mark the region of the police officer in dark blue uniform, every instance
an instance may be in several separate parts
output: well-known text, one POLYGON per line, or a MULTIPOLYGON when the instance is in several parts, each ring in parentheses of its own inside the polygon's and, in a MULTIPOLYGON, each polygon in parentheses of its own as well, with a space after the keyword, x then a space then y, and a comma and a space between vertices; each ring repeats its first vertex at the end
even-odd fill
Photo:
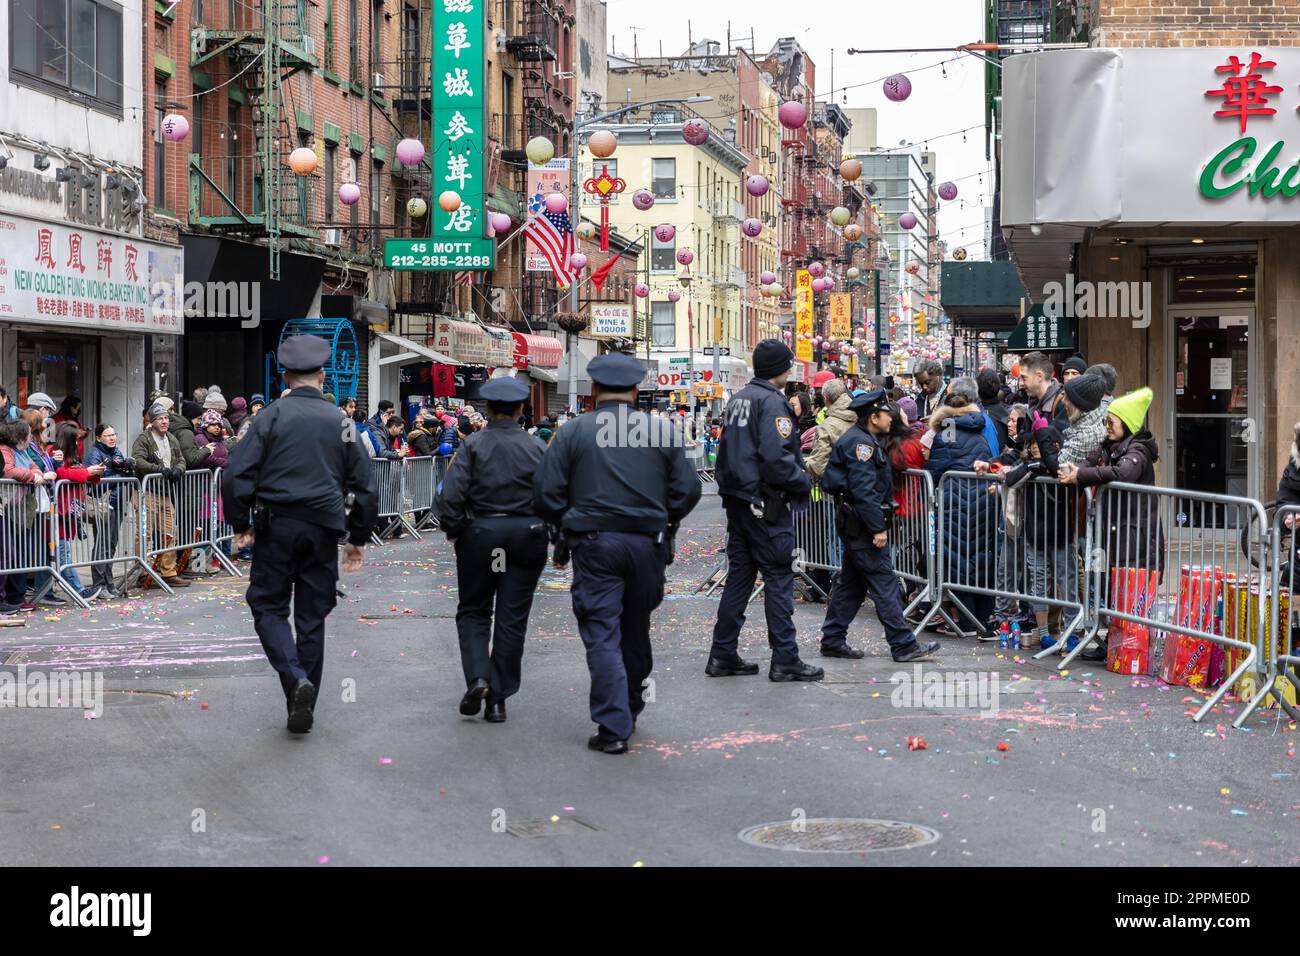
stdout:
POLYGON ((821 652, 823 656, 856 659, 864 657, 864 652, 847 644, 847 629, 870 593, 895 661, 906 662, 923 659, 939 648, 939 642, 918 643, 905 621, 888 541, 892 509, 892 471, 888 457, 876 438, 889 432, 892 416, 883 388, 858 394, 847 407, 858 414, 858 423, 848 428, 832 449, 821 485, 823 492, 833 495, 837 505, 836 525, 844 545, 841 571, 830 596, 822 629, 821 652))
POLYGON ((505 700, 518 692, 527 624, 535 589, 546 562, 548 541, 545 523, 535 513, 532 496, 534 474, 546 450, 545 443, 521 429, 518 420, 528 395, 528 386, 514 378, 495 378, 483 385, 479 396, 487 402, 489 422, 461 443, 446 476, 436 505, 441 527, 456 546, 459 599, 456 618, 462 665, 468 690, 458 706, 462 715, 475 716, 486 698, 485 720, 496 723, 506 721, 505 700))
POLYGON ((727 578, 720 604, 706 673, 712 677, 758 674, 758 665, 739 657, 738 639, 757 574, 761 571, 764 583, 764 604, 769 642, 772 652, 768 678, 777 682, 821 680, 824 671, 800 661, 793 616, 795 536, 791 508, 805 506, 812 486, 804 467, 794 415, 782 391, 793 363, 793 352, 783 343, 773 338, 760 342, 753 352, 754 379, 729 400, 714 475, 727 514, 727 578))
POLYGON ((351 422, 342 419, 323 393, 324 365, 332 355, 329 343, 313 335, 287 337, 276 352, 290 390, 256 416, 242 440, 234 446, 222 476, 223 512, 236 533, 235 548, 253 547, 254 556, 246 598, 267 657, 279 675, 286 698, 289 731, 302 734, 311 730, 315 700, 322 678, 325 619, 335 606, 339 564, 338 543, 346 532, 348 540, 343 562, 344 571, 358 571, 378 506, 368 458, 351 422), (292 630, 288 618, 291 599, 294 619, 292 630))
POLYGON ((666 565, 672 561, 673 536, 680 521, 693 509, 702 494, 698 475, 685 459, 683 434, 668 421, 635 409, 637 389, 645 374, 642 366, 624 354, 612 353, 592 359, 587 368, 595 389, 596 410, 574 418, 558 429, 535 477, 533 501, 538 514, 563 530, 574 566, 571 596, 591 675, 590 711, 599 731, 587 741, 589 748, 609 754, 623 754, 644 704, 641 690, 653 667, 649 631, 651 613, 662 602, 666 565))

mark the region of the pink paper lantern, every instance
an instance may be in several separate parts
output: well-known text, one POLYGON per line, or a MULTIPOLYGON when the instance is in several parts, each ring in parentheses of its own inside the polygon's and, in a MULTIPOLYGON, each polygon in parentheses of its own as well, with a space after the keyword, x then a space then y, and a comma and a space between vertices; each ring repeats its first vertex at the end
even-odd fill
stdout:
POLYGON ((777 276, 772 271, 763 271, 760 276, 760 284, 765 287, 771 285, 777 281, 777 276))
POLYGON ((958 196, 958 189, 953 182, 949 181, 940 184, 937 189, 939 197, 945 201, 952 201, 958 196))
POLYGON ((668 293, 668 301, 675 303, 679 301, 681 297, 681 293, 675 290, 673 290, 668 293))
POLYGON ((587 258, 585 254, 581 253, 573 253, 569 258, 569 264, 572 269, 576 271, 581 271, 587 266, 587 258))
POLYGON ((691 145, 698 146, 703 144, 709 139, 709 128, 706 122, 698 118, 693 118, 686 121, 682 127, 682 134, 684 141, 691 145))
POLYGON ((645 211, 650 209, 655 204, 655 198, 649 190, 643 189, 636 190, 632 197, 633 206, 640 211, 645 211))
POLYGON ((413 138, 404 138, 396 144, 395 152, 398 159, 405 167, 414 167, 421 162, 425 154, 425 147, 420 140, 413 138))
POLYGON ((635 294, 637 297, 644 298, 648 297, 650 290, 649 286, 644 283, 637 283, 634 289, 635 294))
POLYGON ((906 212, 899 217, 898 222, 899 227, 905 230, 911 230, 917 225, 918 221, 915 215, 910 212, 906 212))
POLYGON ((910 80, 905 74, 895 74, 885 79, 882 84, 885 97, 894 102, 900 102, 906 100, 912 92, 912 85, 910 80))
POLYGON ((361 196, 361 191, 358 184, 349 182, 341 185, 338 190, 338 198, 341 203, 348 206, 355 205, 359 200, 361 196))
POLYGON ((770 184, 766 177, 756 174, 748 177, 746 181, 746 189, 750 196, 760 197, 766 194, 769 190, 770 184))
POLYGON ((782 126, 788 129, 793 130, 803 127, 807 120, 808 113, 807 108, 802 102, 795 100, 790 100, 781 104, 778 110, 778 118, 782 126))
POLYGON ((568 198, 562 193, 555 192, 548 195, 545 200, 546 209, 553 214, 559 214, 565 212, 569 206, 568 198))
POLYGON ((742 224, 742 231, 746 237, 755 238, 761 234, 763 226, 761 220, 754 218, 747 218, 742 224))
POLYGON ((832 276, 825 276, 822 280, 824 290, 830 292, 835 286, 835 282, 832 276))
POLYGON ((683 266, 688 266, 694 261, 694 253, 688 248, 682 248, 677 251, 676 256, 676 261, 683 266))
POLYGON ((812 280, 811 285, 812 291, 815 293, 821 293, 825 291, 825 280, 819 277, 812 280))
POLYGON ((189 134, 190 124, 186 117, 180 114, 168 114, 163 118, 161 129, 165 139, 173 142, 182 140, 189 134))
POLYGON ((497 233, 503 233, 508 232, 512 225, 512 221, 509 215, 497 212, 492 212, 489 217, 489 222, 493 230, 497 233))
POLYGON ((819 261, 814 261, 808 264, 808 271, 813 278, 816 279, 822 277, 825 273, 825 267, 823 263, 819 261))
POLYGON ((662 243, 671 242, 674 238, 676 233, 675 226, 665 223, 655 227, 654 234, 655 238, 662 243))

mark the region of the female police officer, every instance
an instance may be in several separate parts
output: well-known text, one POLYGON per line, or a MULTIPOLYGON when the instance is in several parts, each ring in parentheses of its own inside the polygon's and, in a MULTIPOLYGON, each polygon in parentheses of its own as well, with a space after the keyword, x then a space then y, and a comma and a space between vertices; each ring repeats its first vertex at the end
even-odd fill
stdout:
POLYGON ((490 380, 479 391, 488 404, 489 424, 464 438, 446 474, 437 509, 441 527, 454 544, 457 558, 459 599, 456 618, 462 663, 467 689, 459 708, 462 715, 475 716, 486 698, 486 721, 497 723, 506 721, 505 700, 519 690, 524 639, 534 591, 546 561, 548 540, 544 522, 536 516, 533 506, 533 477, 546 450, 544 442, 526 433, 518 423, 529 387, 511 377, 490 380))

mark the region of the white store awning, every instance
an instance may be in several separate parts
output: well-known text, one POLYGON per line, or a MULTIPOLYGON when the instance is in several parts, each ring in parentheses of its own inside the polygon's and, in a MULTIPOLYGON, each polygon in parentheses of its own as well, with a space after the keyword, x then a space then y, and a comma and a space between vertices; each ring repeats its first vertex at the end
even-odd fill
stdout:
POLYGON ((430 347, 391 333, 377 332, 377 337, 398 347, 400 351, 396 354, 388 356, 380 355, 379 366, 395 364, 401 365, 427 361, 451 365, 463 364, 450 357, 430 347))

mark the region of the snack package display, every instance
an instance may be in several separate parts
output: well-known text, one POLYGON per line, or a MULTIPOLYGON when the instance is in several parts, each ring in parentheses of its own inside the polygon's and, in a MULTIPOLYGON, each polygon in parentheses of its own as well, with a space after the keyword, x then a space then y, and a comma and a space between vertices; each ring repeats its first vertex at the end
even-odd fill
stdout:
MULTIPOLYGON (((1123 620, 1113 620, 1109 626, 1107 642, 1107 670, 1133 675, 1150 673, 1152 664, 1150 628, 1146 625, 1123 620)), ((1110 568, 1111 607, 1118 611, 1140 617, 1150 617, 1154 606, 1159 582, 1159 571, 1140 568, 1110 568)))

